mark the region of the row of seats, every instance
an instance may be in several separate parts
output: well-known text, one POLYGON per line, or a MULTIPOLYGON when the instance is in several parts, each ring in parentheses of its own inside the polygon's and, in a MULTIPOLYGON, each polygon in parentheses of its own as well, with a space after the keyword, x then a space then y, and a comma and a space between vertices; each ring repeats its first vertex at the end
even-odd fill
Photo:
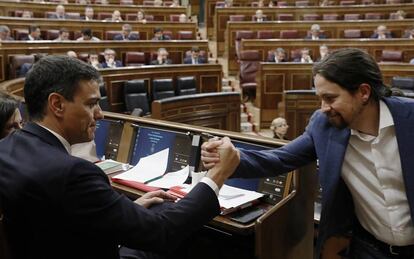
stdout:
MULTIPOLYGON (((323 14, 322 17, 318 14, 303 14, 302 20, 306 21, 310 21, 323 20, 364 20, 362 19, 369 20, 379 20, 387 18, 393 20, 398 19, 399 14, 395 13, 391 13, 388 17, 380 13, 365 13, 364 15, 360 14, 343 14, 345 15, 337 14, 323 14)), ((251 16, 241 15, 229 15, 229 21, 246 21, 250 20, 255 21, 256 17, 255 15, 251 16)), ((294 14, 284 13, 279 14, 275 14, 278 21, 294 21, 295 19, 294 14)), ((269 20, 266 15, 264 15, 265 19, 269 20)))
MULTIPOLYGON (((87 0, 88 4, 105 4, 109 1, 105 0, 87 0)), ((119 5, 134 5, 134 0, 119 0, 119 5)), ((141 3, 144 5, 154 5, 154 1, 152 0, 145 0, 141 3)), ((169 6, 174 2, 172 1, 163 1, 163 5, 165 6, 169 6)), ((74 2, 77 4, 84 4, 85 2, 85 0, 75 0, 74 2)), ((63 1, 59 0, 50 0, 47 2, 55 3, 59 3, 59 4, 63 1)), ((111 0, 111 4, 113 4, 112 2, 111 0)))
MULTIPOLYGON (((300 0, 293 2, 294 3, 283 1, 278 1, 277 4, 278 7, 294 6, 299 7, 303 7, 310 6, 314 5, 309 1, 305 0, 300 0)), ((365 5, 370 5, 375 4, 373 0, 363 0, 359 1, 351 0, 342 0, 338 2, 340 6, 356 5, 360 4, 365 5)), ((398 4, 402 3, 401 0, 386 0, 384 4, 398 4)), ((258 7, 260 6, 259 2, 255 1, 251 2, 250 6, 254 7, 258 7)), ((216 2, 216 7, 224 7, 226 3, 222 2, 216 2)), ((334 5, 333 0, 329 5, 329 6, 333 6, 334 5)), ((238 4, 234 4, 235 7, 238 4)))
MULTIPOLYGON (((277 38, 284 39, 298 39, 302 38, 298 30, 288 29, 290 30, 280 30, 279 34, 274 31, 270 30, 263 30, 255 32, 256 31, 236 31, 236 40, 239 41, 242 39, 279 39, 277 38)), ((364 35, 360 29, 345 29, 344 31, 343 38, 353 39, 358 38, 370 38, 370 35, 364 35)), ((308 31, 308 36, 312 34, 308 31)), ((393 35, 391 31, 390 33, 391 37, 393 35)), ((324 32, 321 30, 321 35, 324 32)), ((408 33, 408 29, 406 33, 408 33)))
MULTIPOLYGON (((174 37, 172 31, 163 31, 163 34, 168 36, 172 39, 183 40, 191 40, 196 39, 192 31, 177 31, 177 37, 174 37)), ((42 39, 47 40, 53 40, 59 37, 59 30, 49 29, 51 30, 41 31, 41 35, 42 39)), ((28 35, 28 29, 13 29, 12 32, 15 40, 20 40, 26 38, 28 35)), ((122 34, 122 31, 105 31, 104 38, 103 40, 113 40, 116 35, 122 34)), ((74 32, 69 32, 69 39, 74 40, 82 36, 80 31, 76 31, 74 32)), ((137 35, 140 40, 146 40, 146 39, 140 37, 139 31, 134 31, 130 33, 137 35)), ((147 36, 148 41, 152 38, 147 36)))
MULTIPOLYGON (((112 13, 106 12, 100 12, 94 17, 98 20, 104 20, 112 17, 112 13)), ((129 13, 120 16, 126 21, 136 21, 137 19, 137 14, 135 13, 129 13)), ((81 14, 77 12, 66 12, 67 19, 73 19, 80 20, 81 18, 81 14)), ((179 22, 179 14, 171 14, 169 17, 169 21, 174 22, 179 22)), ((52 11, 48 11, 44 13, 44 18, 53 18, 56 13, 52 11)), ((24 11, 22 10, 16 10, 12 15, 15 17, 22 17, 22 15, 24 11)), ((148 21, 154 21, 154 15, 145 15, 145 19, 148 21)), ((29 12, 33 18, 34 16, 33 11, 29 11, 29 12)))
POLYGON ((187 76, 183 77, 177 77, 176 82, 171 78, 155 79, 151 80, 151 92, 148 91, 148 81, 143 79, 126 81, 124 84, 124 96, 126 112, 132 113, 135 109, 139 109, 142 111, 142 115, 146 115, 150 113, 150 104, 153 100, 157 100, 175 96, 194 94, 197 93, 197 87, 196 80, 194 76, 187 76))

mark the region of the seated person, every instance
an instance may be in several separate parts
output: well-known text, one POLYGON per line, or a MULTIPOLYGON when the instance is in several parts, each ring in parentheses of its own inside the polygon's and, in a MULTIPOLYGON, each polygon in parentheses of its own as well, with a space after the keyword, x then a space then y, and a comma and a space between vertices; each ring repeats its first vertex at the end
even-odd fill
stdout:
POLYGON ((261 22, 266 21, 266 17, 263 15, 263 11, 260 9, 259 9, 255 12, 254 21, 259 22, 261 22))
POLYGON ((112 49, 106 49, 104 52, 104 56, 105 60, 102 64, 101 62, 102 68, 108 68, 123 67, 122 62, 118 60, 115 60, 116 56, 116 52, 112 49))
POLYGON ((262 8, 265 6, 264 1, 265 0, 259 0, 257 3, 257 7, 262 8))
POLYGON ((112 16, 113 17, 104 19, 104 21, 111 22, 122 22, 123 20, 121 16, 121 14, 119 10, 114 10, 113 14, 112 12, 112 16))
POLYGON ((396 20, 404 20, 406 16, 406 12, 403 10, 399 10, 392 15, 394 15, 393 19, 396 20))
POLYGON ((75 51, 69 50, 71 51, 67 51, 66 55, 70 57, 75 58, 77 59, 78 57, 77 53, 75 51))
POLYGON ((0 41, 11 41, 15 40, 10 36, 10 30, 8 26, 4 25, 0 25, 0 41))
POLYGON ((410 60, 409 64, 410 64, 414 65, 414 58, 410 60))
POLYGON ((58 38, 57 38, 52 41, 65 41, 70 40, 69 37, 69 32, 66 28, 62 28, 59 30, 59 34, 58 38))
POLYGON ((224 0, 224 7, 233 7, 233 0, 224 0))
POLYGON ((163 0, 154 0, 153 4, 155 5, 153 6, 159 7, 163 6, 163 0))
POLYGON ((85 7, 84 16, 83 15, 82 20, 88 21, 90 20, 94 20, 94 10, 91 6, 87 6, 85 7))
POLYGON ((200 55, 200 51, 198 47, 192 47, 191 51, 191 55, 184 58, 184 64, 203 64, 207 63, 207 59, 201 56, 200 55))
POLYGON ((188 22, 186 14, 182 13, 184 14, 180 14, 179 17, 179 18, 178 22, 183 23, 184 23, 188 22))
POLYGON ((327 56, 328 56, 329 52, 328 46, 324 44, 320 46, 319 49, 320 57, 315 61, 319 62, 320 61, 327 56))
POLYGON ((90 52, 92 53, 89 53, 88 58, 88 63, 96 69, 101 69, 102 67, 101 63, 100 65, 98 54, 94 52, 90 52))
POLYGON ((409 29, 405 32, 405 33, 403 37, 404 38, 414 39, 414 27, 413 27, 409 29))
POLYGON ((303 48, 301 51, 301 56, 300 58, 296 58, 294 61, 294 62, 307 63, 313 63, 313 61, 310 55, 310 50, 307 48, 303 48))
POLYGON ((33 64, 37 62, 42 58, 48 54, 42 53, 37 53, 35 54, 34 55, 34 63, 24 63, 20 68, 19 75, 19 77, 25 77, 27 73, 31 68, 33 65, 33 64))
POLYGON ((280 63, 283 62, 287 62, 286 57, 286 53, 284 49, 282 48, 277 48, 272 55, 269 56, 267 61, 270 62, 280 63))
POLYGON ((147 21, 145 17, 145 11, 143 9, 139 9, 137 13, 137 18, 136 20, 143 23, 146 23, 147 21))
POLYGON ((53 14, 51 14, 47 17, 50 19, 66 19, 68 18, 65 12, 65 9, 63 5, 57 5, 55 11, 55 13, 53 14))
POLYGON ((173 0, 172 5, 171 3, 170 7, 180 7, 181 5, 180 4, 180 0, 173 0))
POLYGON ((326 36, 320 32, 320 28, 319 24, 313 24, 311 27, 310 31, 310 35, 306 36, 305 39, 313 40, 326 39, 326 36))
POLYGON ((280 117, 276 118, 272 121, 270 128, 272 130, 273 134, 273 138, 283 140, 287 140, 285 136, 286 136, 289 126, 284 118, 280 117))
POLYGON ((1 139, 12 133, 14 130, 22 129, 22 117, 19 110, 19 102, 9 94, 0 91, 0 139, 1 139))
POLYGON ((151 65, 163 65, 172 64, 172 60, 170 59, 168 59, 168 54, 169 54, 165 48, 159 48, 157 52, 157 59, 152 61, 151 60, 151 65))
POLYGON ((25 10, 24 10, 22 14, 22 18, 33 18, 33 15, 31 11, 25 10))
POLYGON ((372 34, 370 38, 373 39, 383 39, 392 38, 391 34, 388 31, 386 26, 384 25, 379 25, 375 31, 374 30, 374 34, 372 34))
POLYGON ((83 35, 76 40, 77 41, 96 41, 94 42, 100 41, 100 39, 92 35, 92 30, 89 28, 84 28, 83 30, 82 28, 81 35, 83 35))
POLYGON ((158 27, 154 29, 154 38, 153 36, 152 40, 171 40, 171 39, 168 35, 164 35, 163 29, 159 27, 158 27))
POLYGON ((139 35, 135 33, 131 33, 132 29, 132 26, 129 24, 124 24, 122 27, 122 34, 115 35, 114 40, 139 40, 139 35))
POLYGON ((30 25, 29 28, 29 33, 27 37, 22 38, 22 40, 27 41, 33 41, 42 40, 41 36, 40 38, 41 33, 40 28, 38 25, 30 25))

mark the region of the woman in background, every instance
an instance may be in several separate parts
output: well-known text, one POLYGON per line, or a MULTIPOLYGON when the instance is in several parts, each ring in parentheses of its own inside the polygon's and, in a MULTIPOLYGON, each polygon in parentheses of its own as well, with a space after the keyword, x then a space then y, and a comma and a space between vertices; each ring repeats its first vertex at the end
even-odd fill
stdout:
POLYGON ((272 121, 270 128, 273 132, 274 136, 273 137, 277 139, 286 140, 287 140, 285 136, 286 136, 289 126, 284 118, 280 117, 276 118, 272 121))
POLYGON ((8 94, 0 91, 0 139, 1 139, 12 133, 15 130, 22 128, 22 118, 20 112, 18 108, 20 103, 14 98, 8 94))

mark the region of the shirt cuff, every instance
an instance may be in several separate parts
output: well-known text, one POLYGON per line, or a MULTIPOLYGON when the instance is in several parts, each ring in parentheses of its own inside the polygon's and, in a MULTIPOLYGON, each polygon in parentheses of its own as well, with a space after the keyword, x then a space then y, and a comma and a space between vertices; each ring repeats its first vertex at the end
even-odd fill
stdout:
POLYGON ((219 189, 216 183, 208 177, 204 177, 199 181, 204 183, 207 184, 215 193, 217 197, 219 194, 219 189))

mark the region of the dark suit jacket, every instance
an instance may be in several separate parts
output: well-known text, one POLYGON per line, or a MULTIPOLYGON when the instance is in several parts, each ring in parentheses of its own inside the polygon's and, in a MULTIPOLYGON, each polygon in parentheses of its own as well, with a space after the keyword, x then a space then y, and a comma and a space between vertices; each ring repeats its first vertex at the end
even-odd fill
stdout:
MULTIPOLYGON (((327 39, 326 35, 322 34, 320 34, 319 37, 319 39, 327 39)), ((303 39, 312 40, 312 36, 310 35, 307 36, 303 39)))
POLYGON ((132 33, 128 35, 127 39, 124 39, 124 36, 121 34, 115 35, 113 39, 114 40, 139 40, 139 34, 133 33, 132 33))
MULTIPOLYGON (((198 64, 203 64, 207 63, 206 59, 204 57, 200 57, 199 55, 198 60, 198 64)), ((186 64, 192 64, 192 57, 190 56, 191 57, 187 57, 185 58, 183 63, 186 64)))
MULTIPOLYGON (((341 234, 352 228, 356 221, 353 202, 350 192, 341 177, 341 170, 345 153, 349 140, 350 132, 348 128, 340 130, 330 125, 326 116, 317 110, 312 117, 304 133, 300 136, 282 148, 265 151, 241 151, 241 163, 232 177, 250 177, 254 178, 268 176, 274 172, 285 173, 319 159, 319 178, 322 189, 322 211, 319 228, 319 237, 316 250, 318 256, 322 245, 327 238, 336 234, 341 234)), ((412 219, 414 219, 414 161, 413 157, 414 143, 414 99, 390 97, 384 99, 392 115, 395 125, 395 132, 401 159, 404 182, 412 219)))
POLYGON ((29 70, 30 70, 33 65, 32 63, 25 63, 21 65, 19 73, 19 77, 25 77, 25 76, 29 70))
MULTIPOLYGON (((269 56, 267 62, 275 62, 275 55, 273 54, 269 56)), ((282 61, 279 62, 287 62, 287 60, 285 59, 282 60, 282 61)))
POLYGON ((133 248, 158 252, 164 252, 174 248, 193 231, 209 221, 219 213, 219 203, 213 190, 204 183, 198 184, 192 192, 172 206, 167 206, 163 210, 153 211, 138 205, 126 197, 113 190, 105 173, 94 164, 82 159, 69 155, 59 140, 48 131, 34 123, 29 123, 21 130, 17 131, 0 141, 0 193, 8 236, 17 259, 42 258, 46 259, 87 258, 119 258, 117 245, 124 245, 133 248))
MULTIPOLYGON (((372 34, 370 38, 373 39, 378 39, 378 35, 379 34, 375 33, 373 34, 372 34)), ((392 38, 392 35, 388 33, 386 34, 386 38, 392 38)))
MULTIPOLYGON (((123 67, 122 62, 118 60, 115 60, 116 67, 123 67)), ((106 62, 102 62, 104 63, 101 63, 103 69, 104 68, 108 68, 108 66, 106 62)))
POLYGON ((161 38, 153 37, 152 40, 171 40, 171 38, 167 35, 163 35, 161 38))
POLYGON ((64 17, 65 18, 58 18, 57 14, 55 13, 53 14, 48 15, 48 17, 46 18, 51 19, 70 19, 70 17, 69 16, 65 14, 64 17))
POLYGON ((159 63, 157 59, 153 60, 152 60, 150 64, 151 65, 165 65, 172 64, 172 60, 170 59, 166 59, 164 63, 163 64, 159 64, 159 63))

